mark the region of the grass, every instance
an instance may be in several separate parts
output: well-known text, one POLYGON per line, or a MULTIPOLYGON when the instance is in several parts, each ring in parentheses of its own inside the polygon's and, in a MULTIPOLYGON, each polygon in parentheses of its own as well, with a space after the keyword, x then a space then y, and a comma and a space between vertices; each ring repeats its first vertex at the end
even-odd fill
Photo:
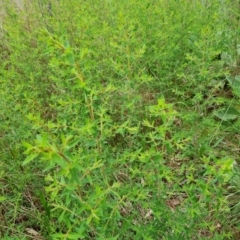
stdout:
POLYGON ((239 239, 239 167, 239 77, 239 22, 238 1, 173 1, 134 0, 128 1, 53 1, 24 1, 23 9, 18 9, 10 0, 2 3, 3 14, 0 31, 1 66, 0 73, 0 155, 2 160, 0 167, 0 221, 0 235, 2 239, 189 239, 239 239))

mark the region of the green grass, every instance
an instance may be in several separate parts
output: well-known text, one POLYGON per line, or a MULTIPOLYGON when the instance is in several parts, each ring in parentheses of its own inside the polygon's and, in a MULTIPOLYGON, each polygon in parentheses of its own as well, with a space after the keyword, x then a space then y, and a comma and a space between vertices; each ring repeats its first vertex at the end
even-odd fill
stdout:
POLYGON ((160 239, 239 239, 239 167, 240 116, 239 20, 238 1, 162 0, 83 1, 79 0, 63 1, 51 0, 51 10, 48 1, 25 1, 24 10, 19 10, 10 0, 1 4, 5 14, 0 27, 0 86, 0 190, 0 239, 137 239, 151 240, 160 239))

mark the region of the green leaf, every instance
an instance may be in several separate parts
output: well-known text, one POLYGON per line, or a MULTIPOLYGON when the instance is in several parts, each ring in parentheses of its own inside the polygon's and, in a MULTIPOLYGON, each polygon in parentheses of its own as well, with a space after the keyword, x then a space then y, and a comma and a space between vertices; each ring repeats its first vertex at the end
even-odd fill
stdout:
POLYGON ((27 148, 30 149, 34 147, 30 144, 26 142, 22 142, 22 145, 27 148))
POLYGON ((0 202, 2 202, 6 200, 7 198, 3 196, 0 196, 0 202))
POLYGON ((221 110, 220 111, 215 113, 214 115, 223 121, 235 120, 240 114, 235 108, 229 107, 231 108, 228 108, 221 110))
POLYGON ((62 168, 64 169, 66 166, 66 162, 63 158, 63 157, 56 153, 53 153, 52 156, 52 160, 58 165, 62 168))
POLYGON ((240 75, 236 75, 238 76, 235 76, 235 79, 232 85, 233 92, 236 96, 240 97, 240 75))
POLYGON ((36 158, 39 154, 40 153, 33 153, 31 154, 26 158, 22 164, 22 166, 26 165, 27 164, 36 158))
POLYGON ((77 140, 74 140, 68 143, 68 145, 66 147, 67 150, 73 148, 74 147, 79 143, 80 139, 75 139, 77 140))
POLYGON ((69 239, 78 240, 80 238, 84 238, 85 236, 83 234, 79 233, 72 233, 70 234, 53 234, 52 237, 59 239, 69 239))
POLYGON ((74 233, 66 235, 68 236, 68 239, 74 239, 79 240, 77 239, 82 238, 86 237, 82 234, 78 233, 74 233))
POLYGON ((236 75, 235 78, 236 81, 240 82, 240 75, 236 75))
POLYGON ((67 57, 68 59, 68 61, 70 65, 74 65, 75 64, 75 60, 74 55, 72 52, 70 52, 67 57))
POLYGON ((65 217, 66 213, 65 209, 60 215, 58 218, 58 221, 61 222, 62 222, 65 217))
POLYGON ((221 138, 217 140, 213 146, 213 148, 217 147, 222 141, 223 139, 224 141, 224 137, 221 137, 221 138))
POLYGON ((48 202, 45 197, 42 191, 40 190, 39 189, 38 193, 40 200, 41 204, 42 202, 42 206, 43 206, 48 218, 50 218, 51 214, 50 209, 48 205, 48 202))
POLYGON ((101 160, 100 160, 96 162, 95 162, 91 168, 91 170, 98 168, 102 166, 103 166, 103 164, 101 160))
POLYGON ((234 81, 234 78, 231 76, 226 76, 226 78, 229 84, 232 85, 234 81))

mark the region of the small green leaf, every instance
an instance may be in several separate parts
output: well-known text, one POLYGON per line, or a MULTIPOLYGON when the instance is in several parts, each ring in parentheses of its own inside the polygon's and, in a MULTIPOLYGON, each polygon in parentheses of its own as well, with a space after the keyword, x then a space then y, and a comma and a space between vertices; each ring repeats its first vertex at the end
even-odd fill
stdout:
POLYGON ((64 169, 66 166, 66 162, 63 158, 63 157, 56 153, 53 153, 52 156, 52 160, 58 165, 62 168, 64 169))
POLYGON ((61 222, 62 222, 65 217, 66 213, 65 209, 60 215, 58 218, 58 221, 61 222))
POLYGON ((240 75, 236 75, 235 77, 235 81, 236 81, 240 82, 240 75))
POLYGON ((62 132, 60 136, 61 136, 61 140, 63 144, 64 143, 66 142, 66 138, 64 134, 62 132))
POLYGON ((71 233, 73 234, 69 234, 67 235, 68 239, 71 239, 76 240, 74 239, 79 240, 77 239, 82 238, 86 237, 82 234, 78 233, 71 233))
POLYGON ((34 147, 30 144, 26 142, 22 142, 22 145, 27 148, 30 149, 34 147))
POLYGON ((22 164, 22 166, 26 165, 27 164, 36 158, 39 154, 40 153, 33 153, 31 154, 26 158, 22 164))
POLYGON ((48 205, 48 202, 45 197, 42 191, 40 190, 39 189, 38 193, 40 200, 42 204, 42 206, 43 206, 48 218, 50 218, 51 214, 50 209, 48 205))
POLYGON ((74 140, 68 143, 68 145, 66 147, 67 150, 73 148, 74 147, 79 143, 80 139, 75 139, 77 140, 74 140))
POLYGON ((234 81, 234 78, 231 76, 227 76, 226 78, 229 84, 232 85, 234 81))
POLYGON ((96 162, 95 162, 91 168, 91 170, 98 168, 102 166, 103 166, 103 164, 101 160, 100 160, 96 162))
POLYGON ((240 75, 237 75, 235 78, 235 79, 232 85, 233 93, 238 97, 240 97, 240 75))
POLYGON ((229 107, 231 108, 228 108, 221 110, 220 111, 215 113, 214 115, 223 121, 235 120, 240 114, 235 108, 229 107))
POLYGON ((68 59, 68 61, 70 65, 74 65, 75 64, 75 60, 74 55, 72 52, 70 52, 67 57, 68 59))
POLYGON ((224 137, 221 137, 221 138, 217 140, 213 146, 213 148, 217 147, 222 141, 223 139, 224 141, 224 137))
POLYGON ((0 196, 0 202, 2 202, 6 200, 6 197, 0 196))
POLYGON ((80 238, 84 238, 85 236, 83 234, 79 233, 74 233, 70 234, 54 234, 51 236, 57 239, 69 239, 78 240, 80 238))

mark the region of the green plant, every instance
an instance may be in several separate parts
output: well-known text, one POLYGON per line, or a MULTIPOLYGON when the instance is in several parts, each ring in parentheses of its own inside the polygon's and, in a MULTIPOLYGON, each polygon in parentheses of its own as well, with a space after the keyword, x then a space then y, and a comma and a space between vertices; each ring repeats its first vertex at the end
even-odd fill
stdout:
POLYGON ((239 36, 236 3, 232 1, 166 1, 138 0, 124 1, 59 1, 51 0, 51 11, 46 1, 33 1, 23 7, 23 11, 16 10, 10 2, 4 3, 5 15, 0 46, 2 67, 0 71, 1 94, 0 153, 2 161, 0 174, 1 196, 0 234, 5 237, 32 237, 34 233, 46 239, 228 239, 234 236, 235 220, 229 216, 225 222, 224 217, 233 214, 237 220, 237 205, 230 198, 225 198, 227 187, 237 185, 237 175, 233 168, 234 160, 238 163, 237 147, 239 143, 238 92, 237 44, 239 36), (224 76, 234 76, 228 79, 228 86, 224 76), (231 202, 236 206, 234 211, 231 202), (8 225, 8 233, 4 232, 8 225), (231 109, 237 110, 232 114, 231 109))

